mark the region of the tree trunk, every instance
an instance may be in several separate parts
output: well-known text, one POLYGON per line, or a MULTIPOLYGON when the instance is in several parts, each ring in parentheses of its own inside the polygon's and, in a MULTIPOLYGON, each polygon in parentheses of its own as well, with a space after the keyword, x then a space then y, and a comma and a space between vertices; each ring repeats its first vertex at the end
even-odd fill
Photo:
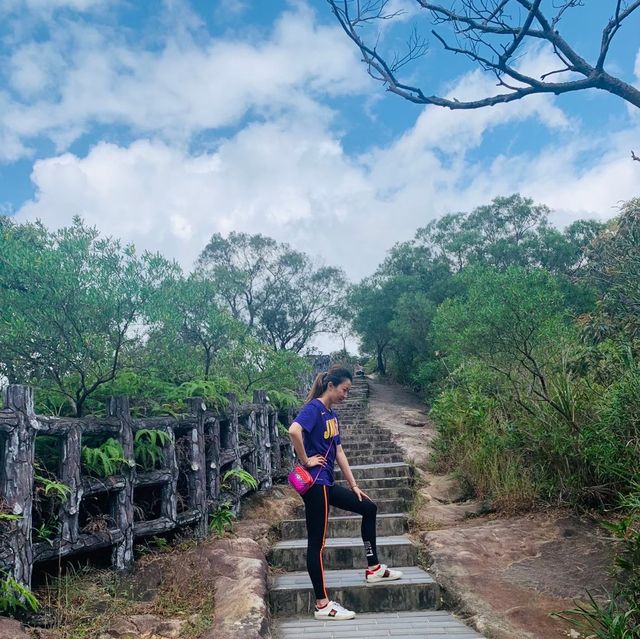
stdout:
POLYGON ((377 367, 378 371, 382 376, 386 376, 386 368, 383 355, 384 351, 384 347, 378 346, 377 349, 377 367))

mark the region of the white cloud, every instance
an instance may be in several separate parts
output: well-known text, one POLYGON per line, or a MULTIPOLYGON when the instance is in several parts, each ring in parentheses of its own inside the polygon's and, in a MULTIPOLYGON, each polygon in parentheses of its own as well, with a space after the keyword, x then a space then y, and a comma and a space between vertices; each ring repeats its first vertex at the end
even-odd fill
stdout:
POLYGON ((51 228, 67 224, 76 213, 105 232, 133 242, 140 248, 159 250, 189 268, 213 232, 245 231, 263 233, 344 268, 354 280, 373 272, 393 243, 412 237, 416 229, 446 212, 471 209, 497 196, 519 191, 556 209, 554 221, 561 225, 580 217, 610 217, 618 201, 637 195, 637 164, 628 159, 628 138, 640 139, 640 128, 609 136, 580 138, 530 154, 503 154, 489 163, 473 163, 462 153, 443 154, 438 148, 440 141, 425 137, 421 121, 398 142, 354 157, 347 155, 327 120, 282 120, 251 124, 221 143, 215 152, 194 156, 161 140, 140 140, 128 146, 99 143, 84 157, 67 154, 36 162, 32 177, 38 193, 18 213, 18 219, 41 218, 51 228))
MULTIPOLYGON (((36 162, 32 176, 38 196, 19 210, 18 219, 42 218, 52 228, 66 224, 74 214, 82 215, 88 223, 97 225, 104 233, 116 235, 145 248, 158 249, 188 265, 202 248, 212 233, 239 230, 269 234, 281 240, 306 243, 303 249, 314 255, 326 254, 324 245, 313 242, 320 230, 344 220, 351 200, 363 196, 370 199, 363 173, 344 154, 339 142, 311 122, 290 125, 281 122, 251 125, 221 145, 215 153, 191 156, 160 141, 141 140, 126 147, 100 143, 83 159, 69 153, 36 162)), ((327 236, 327 248, 333 241, 327 236)))
POLYGON ((190 28, 181 29, 179 23, 167 36, 161 47, 154 49, 126 42, 122 34, 113 30, 77 22, 67 22, 52 29, 52 38, 44 43, 28 42, 16 47, 8 62, 8 78, 16 98, 5 97, 6 108, 0 118, 0 136, 14 139, 12 160, 20 146, 42 135, 54 140, 61 152, 93 124, 124 125, 136 132, 186 142, 197 132, 236 124, 247 114, 276 115, 289 110, 315 108, 312 95, 333 96, 362 91, 369 83, 354 50, 335 26, 316 25, 311 10, 300 7, 281 16, 266 39, 209 39, 203 43, 201 33, 191 34, 192 16, 183 17, 190 28))

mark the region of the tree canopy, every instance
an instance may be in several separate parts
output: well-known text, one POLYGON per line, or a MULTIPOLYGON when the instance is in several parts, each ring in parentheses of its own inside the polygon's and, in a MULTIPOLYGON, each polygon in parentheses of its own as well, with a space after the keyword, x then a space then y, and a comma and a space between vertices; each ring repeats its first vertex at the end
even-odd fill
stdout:
POLYGON ((213 235, 197 260, 196 275, 210 281, 216 292, 215 299, 226 306, 234 318, 245 322, 254 335, 276 350, 291 350, 299 354, 316 334, 335 331, 343 311, 346 279, 342 271, 334 267, 315 265, 309 256, 264 236, 232 232, 226 238, 217 233, 213 235))
POLYGON ((177 271, 177 266, 157 254, 147 253, 138 256, 133 246, 123 246, 118 239, 100 237, 95 229, 86 227, 77 217, 71 226, 52 233, 39 223, 17 225, 5 218, 0 229, 0 288, 3 292, 0 315, 0 371, 12 382, 23 382, 34 379, 48 380, 72 406, 77 415, 82 413, 86 399, 101 386, 113 380, 125 365, 140 338, 145 308, 167 277, 177 271))

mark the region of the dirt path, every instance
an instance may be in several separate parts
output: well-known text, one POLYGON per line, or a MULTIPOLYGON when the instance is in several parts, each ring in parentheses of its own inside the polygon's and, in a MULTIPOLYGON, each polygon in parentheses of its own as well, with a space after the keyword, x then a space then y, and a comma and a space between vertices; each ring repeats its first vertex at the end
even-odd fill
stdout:
POLYGON ((472 500, 465 500, 459 485, 452 477, 435 475, 428 470, 428 459, 436 432, 423 403, 411 392, 401 386, 370 379, 370 420, 393 432, 395 440, 415 463, 420 481, 412 532, 426 548, 431 572, 445 589, 450 604, 455 606, 486 636, 497 639, 555 639, 580 636, 571 633, 565 624, 551 617, 550 613, 573 607, 576 599, 584 597, 585 589, 597 594, 610 584, 607 575, 611 560, 611 544, 605 538, 598 523, 565 511, 550 510, 511 517, 499 517, 485 511, 484 505, 472 500))

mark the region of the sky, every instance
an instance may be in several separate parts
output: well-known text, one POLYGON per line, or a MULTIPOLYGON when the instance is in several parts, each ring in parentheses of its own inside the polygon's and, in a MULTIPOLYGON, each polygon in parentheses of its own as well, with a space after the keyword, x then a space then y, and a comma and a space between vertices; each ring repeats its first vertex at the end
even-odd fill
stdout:
MULTIPOLYGON (((621 202, 640 194, 640 164, 630 160, 630 149, 640 152, 640 111, 614 96, 595 90, 562 96, 539 96, 489 109, 457 112, 412 104, 390 93, 368 76, 355 48, 340 29, 325 0, 0 0, 0 212, 21 221, 40 219, 51 229, 67 225, 76 214, 105 233, 178 260, 187 271, 213 232, 263 233, 309 254, 318 262, 342 267, 353 282, 373 273, 394 243, 412 238, 416 229, 449 212, 469 211, 497 196, 519 192, 552 208, 552 221, 561 227, 578 218, 610 219, 621 202)), ((493 88, 491 79, 459 58, 444 52, 435 40, 425 56, 404 71, 405 77, 429 90, 463 99, 493 88)), ((585 58, 594 60, 602 27, 614 8, 615 0, 585 0, 584 6, 568 11, 559 27, 585 58)), ((638 10, 618 33, 606 69, 630 83, 640 86, 640 14, 638 10)), ((385 23, 378 39, 385 50, 402 47, 408 26, 427 27, 413 0, 393 0, 406 13, 393 23, 385 23)), ((519 61, 520 68, 539 73, 549 68, 550 51, 530 46, 519 61)))

